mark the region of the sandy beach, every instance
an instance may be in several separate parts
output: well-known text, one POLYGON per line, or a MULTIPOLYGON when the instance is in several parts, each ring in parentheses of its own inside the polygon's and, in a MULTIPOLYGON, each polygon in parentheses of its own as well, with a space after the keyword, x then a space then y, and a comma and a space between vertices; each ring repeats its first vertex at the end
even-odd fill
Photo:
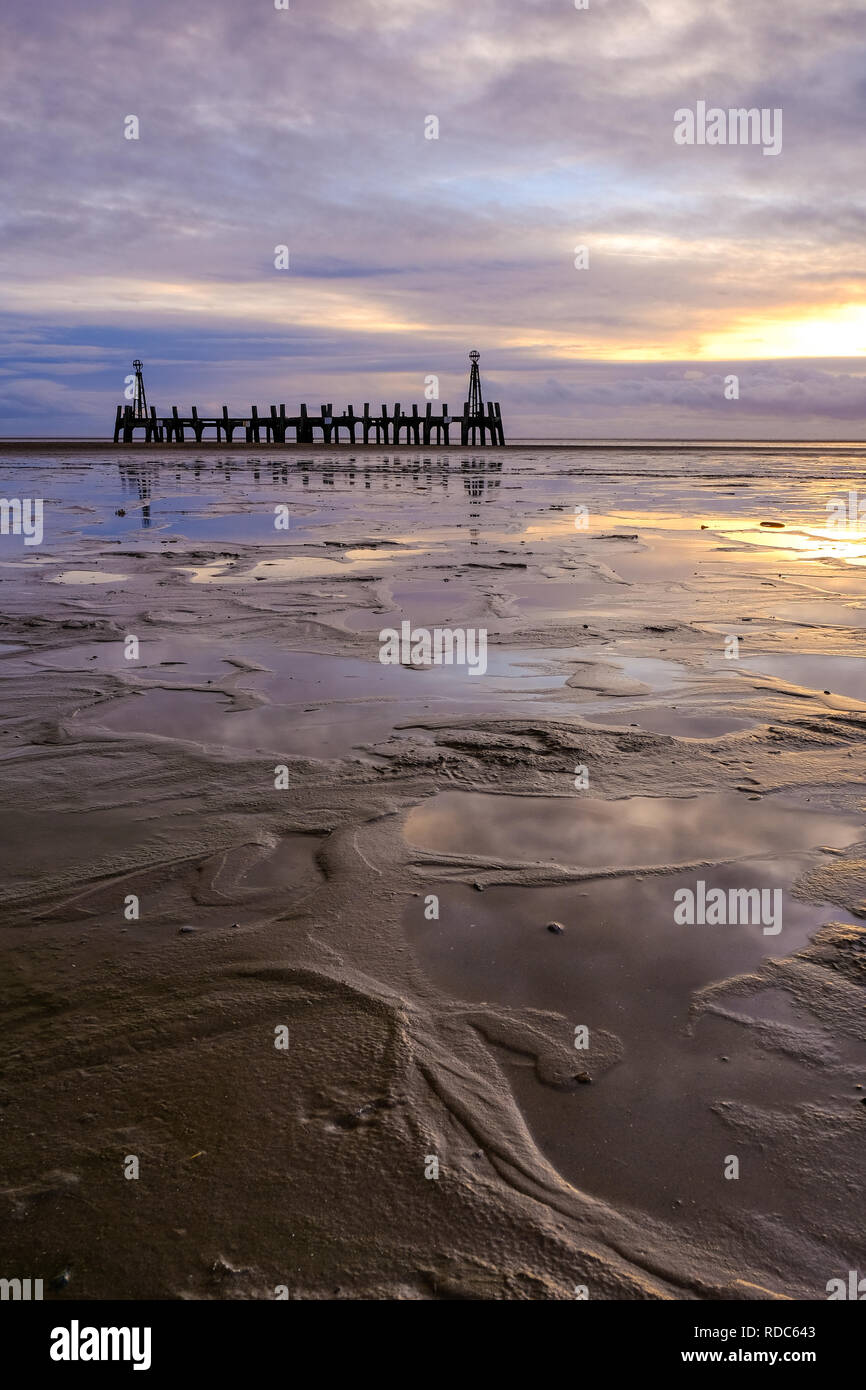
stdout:
POLYGON ((825 1299, 827 1282, 866 1264, 860 1212, 866 1107, 866 661, 866 525, 828 526, 828 504, 863 485, 862 449, 751 446, 263 451, 23 448, 0 457, 2 496, 43 500, 42 543, 0 536, 2 836, 2 1201, 6 1265, 41 1277, 57 1299, 329 1299, 825 1299), (485 670, 380 660, 383 630, 483 632, 485 670), (760 921, 677 921, 675 894, 766 892, 760 921))

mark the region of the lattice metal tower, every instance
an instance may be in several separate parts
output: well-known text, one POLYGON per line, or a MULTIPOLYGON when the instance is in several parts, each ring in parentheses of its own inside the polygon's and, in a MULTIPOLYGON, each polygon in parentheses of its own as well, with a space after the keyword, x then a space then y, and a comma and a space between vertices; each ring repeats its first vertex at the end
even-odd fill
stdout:
POLYGON ((142 373, 143 363, 138 359, 134 359, 133 364, 135 379, 133 401, 133 414, 136 419, 144 419, 147 415, 147 405, 142 373))
POLYGON ((472 350, 469 355, 471 363, 469 390, 468 411, 470 417, 483 416, 483 405, 479 370, 478 363, 481 354, 476 350, 472 350))

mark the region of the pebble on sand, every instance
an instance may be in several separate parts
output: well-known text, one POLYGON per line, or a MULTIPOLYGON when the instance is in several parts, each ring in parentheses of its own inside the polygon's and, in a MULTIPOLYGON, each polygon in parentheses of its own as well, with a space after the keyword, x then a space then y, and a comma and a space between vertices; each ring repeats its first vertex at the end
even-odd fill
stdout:
POLYGON ((557 934, 562 934, 565 929, 561 923, 554 921, 552 921, 547 924, 547 930, 552 933, 557 934))

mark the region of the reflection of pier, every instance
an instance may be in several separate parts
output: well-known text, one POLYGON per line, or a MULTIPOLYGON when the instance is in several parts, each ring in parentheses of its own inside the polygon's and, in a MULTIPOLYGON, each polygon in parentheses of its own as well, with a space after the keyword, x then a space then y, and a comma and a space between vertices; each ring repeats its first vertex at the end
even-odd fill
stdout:
POLYGON ((502 460, 478 455, 453 464, 447 456, 420 460, 416 457, 386 456, 371 463, 368 456, 356 461, 350 454, 337 461, 332 458, 297 457, 287 461, 239 458, 208 461, 177 456, 171 463, 139 460, 133 455, 117 463, 123 497, 136 497, 142 504, 139 513, 142 528, 152 527, 151 502, 154 489, 161 494, 170 512, 173 493, 185 493, 189 488, 221 483, 235 483, 309 489, 320 487, 349 491, 361 486, 365 491, 409 491, 430 495, 436 489, 451 497, 455 488, 465 494, 468 503, 492 499, 501 485, 502 460))
POLYGON ((149 528, 151 524, 150 504, 152 493, 152 482, 154 478, 158 478, 158 470, 146 465, 140 466, 133 464, 120 464, 120 476, 122 491, 125 496, 135 493, 142 504, 140 511, 141 524, 144 529, 149 528))
POLYGON ((200 415, 196 406, 185 416, 173 405, 171 415, 158 416, 155 406, 147 414, 140 362, 136 360, 136 392, 133 405, 117 406, 113 442, 133 443, 138 431, 147 443, 185 443, 188 436, 199 445, 207 434, 218 442, 233 443, 242 433, 245 444, 313 444, 392 445, 404 443, 420 446, 459 444, 463 446, 504 445, 504 433, 499 402, 488 402, 485 409, 481 394, 477 352, 472 351, 469 396, 460 415, 450 415, 446 403, 436 414, 430 401, 422 415, 416 403, 407 414, 398 402, 391 413, 383 403, 379 413, 371 413, 369 402, 358 415, 351 404, 339 415, 334 415, 332 403, 320 405, 318 414, 310 414, 306 404, 301 404, 299 415, 287 415, 285 403, 270 406, 269 413, 259 414, 258 406, 252 405, 249 415, 230 415, 226 405, 219 416, 200 415))

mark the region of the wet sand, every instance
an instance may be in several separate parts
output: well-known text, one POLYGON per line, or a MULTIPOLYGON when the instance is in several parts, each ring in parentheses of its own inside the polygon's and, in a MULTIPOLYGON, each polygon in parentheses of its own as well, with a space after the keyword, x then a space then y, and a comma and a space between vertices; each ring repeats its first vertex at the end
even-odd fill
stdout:
POLYGON ((2 1225, 6 1264, 44 1280, 52 1298, 274 1298, 396 1298, 605 1299, 815 1298, 866 1260, 860 1219, 866 1107, 866 793, 865 530, 827 534, 826 502, 863 482, 857 449, 779 451, 752 463, 737 449, 415 451, 191 452, 100 450, 98 459, 5 448, 2 495, 45 499, 44 543, 0 536, 3 809, 2 966, 2 1225), (380 664, 378 633, 402 623, 487 630, 487 671, 380 664), (780 894, 782 925, 677 923, 673 894, 701 880, 731 892, 756 887, 780 894))

